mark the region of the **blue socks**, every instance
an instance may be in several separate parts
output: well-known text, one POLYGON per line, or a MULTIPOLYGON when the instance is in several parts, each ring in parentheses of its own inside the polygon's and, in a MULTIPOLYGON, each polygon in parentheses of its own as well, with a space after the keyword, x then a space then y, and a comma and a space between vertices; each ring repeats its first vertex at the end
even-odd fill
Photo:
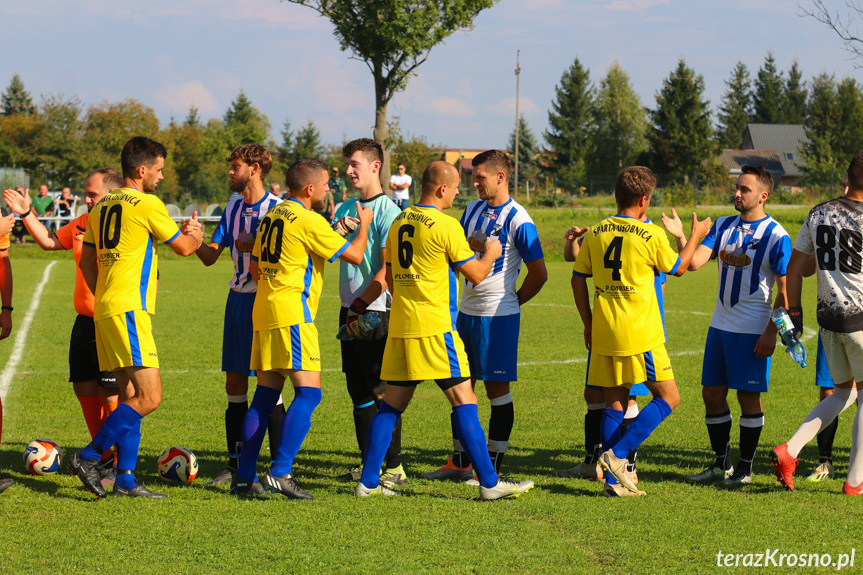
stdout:
MULTIPOLYGON (((603 415, 600 430, 600 439, 603 451, 613 448, 619 441, 621 436, 621 427, 624 417, 625 412, 605 407, 603 410, 603 415)), ((617 482, 611 474, 606 473, 605 476, 606 483, 611 484, 617 484, 617 482)))
POLYGON ((397 421, 402 412, 396 409, 384 401, 382 401, 377 413, 370 424, 368 429, 362 473, 360 481, 366 488, 375 489, 379 485, 380 470, 388 448, 392 440, 393 431, 397 421))
POLYGON ((622 459, 627 457, 629 452, 639 447, 672 411, 671 407, 662 398, 655 398, 646 405, 627 429, 626 433, 617 443, 610 446, 615 456, 622 459))
POLYGON ((137 445, 140 441, 140 423, 143 416, 125 403, 121 403, 108 417, 91 443, 86 446, 81 452, 81 457, 90 461, 98 460, 102 453, 120 441, 132 430, 138 428, 138 440, 135 444, 134 458, 137 459, 137 445))
POLYGON ((291 472, 294 459, 311 426, 311 415, 322 399, 322 392, 320 388, 300 386, 294 388, 295 396, 284 416, 281 429, 281 439, 279 448, 271 468, 271 475, 280 477, 291 472))
POLYGON ((488 488, 493 487, 497 484, 498 478, 497 474, 489 456, 485 435, 480 423, 476 404, 465 404, 453 407, 453 419, 460 442, 471 461, 481 486, 488 488))
MULTIPOLYGON (((123 437, 119 439, 116 445, 117 455, 117 471, 135 471, 141 438, 141 424, 139 419, 134 427, 123 437)), ((116 484, 125 489, 132 489, 137 486, 134 474, 118 473, 116 477, 116 484)))
POLYGON ((238 467, 238 476, 247 481, 253 481, 256 477, 256 463, 267 428, 268 416, 277 403, 281 391, 259 385, 256 389, 252 403, 245 415, 242 429, 243 445, 238 467))

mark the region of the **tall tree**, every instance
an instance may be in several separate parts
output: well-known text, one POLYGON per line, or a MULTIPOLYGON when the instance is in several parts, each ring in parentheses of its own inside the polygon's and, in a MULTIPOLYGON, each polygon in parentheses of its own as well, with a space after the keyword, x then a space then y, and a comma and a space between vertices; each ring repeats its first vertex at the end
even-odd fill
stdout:
MULTIPOLYGON (((519 184, 523 182, 530 182, 532 188, 536 188, 540 167, 539 158, 541 150, 539 145, 533 132, 522 115, 519 118, 519 155, 518 162, 519 184)), ((509 150, 515 150, 515 129, 510 133, 509 144, 509 150)), ((510 185, 515 184, 512 181, 510 185)))
POLYGON ((835 78, 831 75, 823 73, 813 79, 808 104, 808 111, 805 124, 807 137, 807 141, 803 146, 802 154, 807 175, 806 180, 810 185, 824 185, 836 180, 836 174, 839 157, 838 151, 839 147, 838 136, 841 126, 841 113, 839 105, 835 78))
POLYGON ((116 165, 123 147, 127 140, 137 135, 155 138, 159 135, 159 121, 152 109, 133 99, 126 99, 115 103, 104 102, 91 106, 88 110, 84 119, 84 144, 87 151, 87 164, 92 165, 116 165))
POLYGON ((552 167, 555 172, 572 171, 584 173, 586 159, 590 143, 589 135, 592 128, 592 119, 593 87, 590 81, 588 69, 584 68, 577 57, 570 68, 564 72, 559 83, 555 88, 555 99, 552 103, 552 109, 548 113, 549 129, 545 131, 544 138, 553 152, 552 167))
MULTIPOLYGON (((401 0, 377 0, 373 2, 361 2, 357 0, 287 0, 293 3, 309 7, 330 20, 334 27, 334 33, 343 51, 350 50, 355 58, 365 62, 373 76, 375 91, 375 119, 374 138, 384 146, 384 159, 380 182, 386 184, 390 177, 387 107, 393 96, 405 88, 415 69, 427 59, 431 49, 442 42, 455 31, 472 29, 475 18, 481 11, 494 5, 498 0, 429 0, 418 2, 405 2, 401 0)), ((388 185, 383 187, 389 194, 388 185)))
POLYGON ((14 74, 10 83, 5 93, 0 96, 0 107, 4 116, 11 116, 17 114, 32 114, 36 112, 36 108, 30 95, 25 89, 23 82, 18 74, 14 74))
POLYGON ((632 164, 640 153, 647 148, 646 134, 647 130, 646 110, 632 87, 628 76, 618 63, 614 61, 605 78, 601 80, 593 108, 593 128, 591 136, 594 147, 593 159, 591 168, 593 172, 603 174, 615 174, 623 167, 632 164))
POLYGON ((656 95, 657 109, 649 112, 653 123, 650 137, 653 160, 658 171, 683 176, 686 181, 692 175, 701 170, 703 162, 712 156, 715 150, 708 102, 703 99, 704 85, 703 77, 696 74, 681 58, 677 67, 664 82, 664 86, 656 95))
POLYGON ((790 69, 784 90, 783 122, 789 124, 804 124, 806 113, 806 104, 808 93, 805 82, 802 78, 802 72, 800 69, 798 60, 794 60, 790 69))
POLYGON ((57 186, 64 186, 82 178, 91 167, 86 160, 87 155, 83 141, 84 128, 82 103, 75 98, 67 99, 57 96, 42 97, 38 115, 38 130, 33 143, 33 156, 46 176, 57 186))
POLYGON ((836 143, 838 155, 838 168, 843 171, 852 157, 863 149, 863 92, 860 85, 853 78, 847 77, 840 81, 837 87, 837 103, 839 110, 840 118, 836 143))
POLYGON ((718 116, 720 125, 718 131, 720 146, 724 148, 738 148, 742 145, 743 134, 751 118, 752 112, 752 104, 750 90, 751 82, 747 66, 742 62, 738 62, 735 66, 731 77, 726 83, 726 90, 722 97, 722 102, 718 116))
POLYGON ((241 90, 229 107, 224 116, 224 120, 230 145, 233 146, 250 143, 264 144, 268 140, 271 126, 267 116, 254 106, 243 90, 241 90))
POLYGON ((301 158, 322 158, 326 152, 321 142, 319 131, 311 119, 309 119, 306 124, 298 129, 294 140, 294 144, 292 152, 293 160, 295 161, 301 158))
POLYGON ((767 52, 763 66, 759 69, 754 86, 754 106, 753 123, 775 124, 783 123, 783 108, 784 84, 781 72, 778 71, 772 52, 767 52))

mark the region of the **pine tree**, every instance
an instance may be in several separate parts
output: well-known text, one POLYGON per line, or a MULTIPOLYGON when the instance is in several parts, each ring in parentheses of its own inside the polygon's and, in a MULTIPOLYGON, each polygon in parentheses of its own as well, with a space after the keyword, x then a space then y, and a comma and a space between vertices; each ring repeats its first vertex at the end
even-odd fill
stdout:
POLYGON ((837 152, 839 145, 838 139, 841 126, 841 113, 839 105, 835 77, 824 73, 813 79, 808 104, 805 124, 807 137, 807 141, 803 146, 802 154, 807 175, 806 182, 811 185, 825 185, 836 179, 836 172, 839 159, 837 152))
POLYGON ((591 168, 594 173, 605 174, 615 174, 622 168, 633 163, 639 154, 647 148, 646 134, 647 130, 646 110, 630 84, 629 77, 615 60, 605 77, 601 81, 596 96, 593 109, 593 130, 591 136, 594 148, 591 158, 591 168))
POLYGON ((784 117, 783 113, 784 101, 784 85, 781 72, 777 70, 775 61, 772 52, 768 52, 764 63, 758 72, 754 87, 754 106, 753 123, 775 124, 783 123, 784 117))
POLYGON ((704 85, 703 76, 697 75, 681 58, 677 67, 664 82, 664 86, 656 95, 657 109, 649 111, 653 126, 651 132, 651 152, 657 171, 682 176, 687 182, 689 177, 701 170, 703 162, 712 156, 715 150, 708 102, 703 99, 704 85))
POLYGON ((298 129, 296 135, 292 152, 293 161, 303 158, 316 158, 320 159, 326 153, 320 139, 320 132, 310 118, 305 125, 298 129))
POLYGON ((0 107, 4 116, 11 116, 17 114, 35 114, 36 108, 30 95, 25 89, 22 80, 18 74, 14 74, 10 83, 5 93, 0 96, 0 107))
POLYGON ((797 61, 795 59, 789 72, 784 91, 783 122, 789 124, 804 124, 806 113, 806 104, 808 93, 805 81, 802 80, 802 72, 797 61))
POLYGON ((555 172, 559 172, 579 165, 583 172, 584 162, 590 145, 589 138, 592 119, 591 112, 593 97, 593 89, 589 76, 589 70, 583 67, 577 57, 572 65, 562 76, 559 84, 555 88, 555 99, 552 103, 552 109, 548 114, 549 129, 544 133, 544 138, 554 153, 552 166, 555 172))
POLYGON ((269 138, 270 124, 266 116, 255 107, 242 89, 223 116, 231 146, 252 143, 262 144, 269 138))
POLYGON ((863 92, 860 85, 852 78, 848 77, 840 81, 837 87, 837 101, 840 117, 838 128, 838 133, 835 144, 837 148, 837 170, 844 170, 852 157, 863 149, 863 92))
MULTIPOLYGON (((539 159, 540 149, 535 136, 522 115, 519 119, 519 155, 518 160, 519 188, 524 189, 523 183, 527 181, 531 183, 531 188, 535 188, 539 171, 539 159)), ((515 130, 513 130, 509 139, 509 150, 514 155, 516 143, 515 136, 515 130)))
POLYGON ((720 124, 719 130, 719 143, 722 148, 739 148, 742 143, 743 134, 750 120, 752 105, 750 91, 751 82, 748 70, 744 63, 738 62, 732 72, 732 76, 726 83, 726 90, 722 97, 722 103, 718 116, 720 124))

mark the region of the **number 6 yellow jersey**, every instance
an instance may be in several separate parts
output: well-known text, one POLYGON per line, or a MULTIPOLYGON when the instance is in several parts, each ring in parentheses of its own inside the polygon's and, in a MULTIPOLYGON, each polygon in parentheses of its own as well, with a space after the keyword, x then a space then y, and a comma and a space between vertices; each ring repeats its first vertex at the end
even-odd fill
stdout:
POLYGON ((254 331, 263 331, 305 323, 312 323, 315 317, 322 287, 324 261, 334 261, 350 244, 332 229, 324 218, 312 211, 295 199, 290 199, 271 208, 260 222, 251 258, 258 264, 258 286, 252 314, 254 331))
POLYGON ((386 244, 386 262, 391 272, 394 285, 389 328, 389 336, 399 338, 415 338, 433 336, 454 330, 458 299, 458 282, 453 269, 476 256, 466 240, 462 226, 456 219, 442 213, 435 207, 415 204, 397 216, 390 227, 386 244))
POLYGON ((94 306, 94 317, 96 321, 134 310, 142 310, 154 315, 157 278, 157 258, 156 241, 171 242, 181 234, 177 224, 170 218, 162 201, 152 194, 146 194, 134 188, 117 188, 104 197, 91 211, 83 241, 83 245, 97 249, 98 275, 94 306))
POLYGON ((670 246, 664 230, 656 225, 643 222, 628 216, 615 215, 607 218, 590 228, 585 236, 574 267, 574 275, 593 278, 595 294, 594 299, 591 349, 593 353, 609 356, 629 356, 652 350, 665 342, 664 328, 654 285, 654 269, 673 275, 680 264, 679 256, 670 246))

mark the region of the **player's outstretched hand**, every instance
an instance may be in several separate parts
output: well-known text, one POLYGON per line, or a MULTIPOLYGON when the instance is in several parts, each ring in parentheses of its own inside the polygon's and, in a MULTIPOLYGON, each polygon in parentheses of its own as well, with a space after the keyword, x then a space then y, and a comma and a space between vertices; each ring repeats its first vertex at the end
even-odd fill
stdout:
POLYGON ((484 245, 485 249, 483 257, 489 257, 493 259, 496 259, 501 256, 502 252, 502 245, 498 239, 487 239, 484 245))
POLYGON ((356 203, 357 214, 360 221, 361 228, 363 225, 368 226, 371 222, 373 218, 373 213, 371 209, 366 206, 362 206, 358 200, 356 203))
POLYGON ((14 225, 14 217, 11 213, 9 215, 0 219, 0 237, 10 234, 14 225))
POLYGON ((26 190, 23 196, 15 190, 11 189, 5 189, 3 195, 6 203, 10 210, 19 215, 24 214, 30 207, 31 203, 31 199, 29 195, 29 189, 26 190))
POLYGON ((690 240, 694 238, 698 240, 702 239, 708 234, 711 227, 711 218, 708 217, 701 221, 697 221, 697 215, 694 211, 692 214, 692 230, 690 240))
POLYGON ((676 211, 673 207, 671 211, 672 215, 670 218, 663 212, 661 217, 663 225, 668 232, 674 237, 685 240, 685 235, 683 229, 683 225, 676 211))
POLYGON ((564 235, 564 239, 567 240, 572 241, 582 236, 589 231, 589 227, 581 228, 574 224, 564 235))
POLYGON ((197 211, 193 211, 192 218, 183 222, 182 233, 191 237, 196 241, 199 248, 203 242, 203 233, 202 226, 199 220, 197 219, 198 213, 197 211))

